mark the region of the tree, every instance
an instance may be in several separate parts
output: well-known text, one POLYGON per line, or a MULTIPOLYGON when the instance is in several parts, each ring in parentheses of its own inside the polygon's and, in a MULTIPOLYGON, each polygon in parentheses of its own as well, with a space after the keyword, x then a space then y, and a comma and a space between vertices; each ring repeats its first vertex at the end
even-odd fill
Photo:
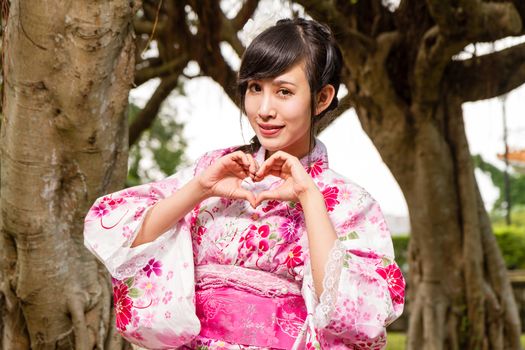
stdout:
MULTIPOLYGON (((500 194, 493 206, 491 214, 493 223, 502 221, 506 211, 505 184, 504 172, 494 165, 486 161, 479 155, 472 156, 474 166, 490 176, 492 183, 499 189, 500 194)), ((521 218, 525 212, 525 175, 518 172, 512 172, 509 174, 510 182, 510 188, 509 192, 510 196, 510 200, 513 205, 512 214, 519 214, 519 219, 515 223, 518 225, 525 225, 521 218)))
MULTIPOLYGON (((183 125, 175 120, 173 113, 161 112, 156 118, 150 128, 142 133, 139 140, 130 146, 126 187, 135 186, 141 184, 159 180, 175 173, 180 166, 186 163, 184 153, 186 146, 186 142, 182 135, 183 125), (141 164, 144 161, 148 163, 146 166, 141 164)), ((133 123, 136 117, 142 110, 134 104, 130 102, 129 115, 130 123, 133 123)))
POLYGON ((0 282, 1 348, 6 349, 67 349, 120 348, 124 346, 120 337, 115 335, 111 312, 111 293, 109 277, 83 245, 83 219, 89 207, 99 195, 121 189, 125 179, 128 146, 126 108, 134 70, 134 48, 132 20, 137 4, 133 1, 118 0, 91 3, 16 0, 2 3, 10 12, 3 20, 3 67, 4 99, 1 135, 2 159, 1 167, 0 282))
MULTIPOLYGON (((336 113, 326 115, 324 127, 350 106, 355 109, 363 127, 401 187, 409 208, 411 224, 409 295, 411 302, 408 349, 519 349, 520 324, 509 281, 476 183, 462 118, 462 103, 495 97, 508 92, 525 82, 525 44, 518 44, 490 54, 460 59, 459 55, 469 44, 494 41, 505 37, 524 35, 525 3, 519 0, 486 1, 482 0, 400 0, 397 7, 381 0, 326 1, 297 0, 309 16, 331 25, 341 45, 344 56, 344 82, 349 92, 336 113)), ((154 77, 160 77, 162 81, 150 102, 153 111, 177 79, 184 76, 183 70, 190 61, 199 63, 200 75, 209 76, 222 86, 227 94, 235 101, 235 74, 221 50, 228 47, 240 57, 244 48, 237 34, 257 6, 258 0, 245 0, 238 11, 226 11, 215 1, 181 1, 170 3, 150 0, 143 3, 143 10, 134 22, 141 48, 152 38, 157 42, 158 56, 139 60, 135 81, 137 85, 154 77)), ((132 134, 145 129, 141 126, 154 119, 155 113, 145 111, 132 128, 132 134)))
MULTIPOLYGON (((332 26, 342 47, 345 61, 344 82, 349 92, 336 112, 325 116, 325 126, 350 107, 355 108, 362 125, 400 185, 409 206, 411 222, 409 297, 412 302, 408 349, 519 349, 520 325, 508 278, 476 183, 462 119, 461 103, 497 96, 514 89, 525 81, 525 43, 492 54, 460 60, 457 55, 469 44, 524 34, 525 3, 520 0, 425 0, 400 0, 398 7, 386 6, 382 0, 323 1, 297 0, 307 14, 332 26)), ((81 245, 82 215, 97 196, 123 186, 126 155, 126 120, 123 113, 134 63, 129 22, 135 8, 124 2, 97 3, 90 6, 53 7, 13 0, 4 40, 5 114, 2 124, 1 235, 4 348, 65 347, 75 341, 79 348, 112 347, 110 335, 108 277, 81 245), (25 327, 13 327, 16 320, 24 320, 25 327), (38 125, 37 114, 48 118, 38 125)), ((196 76, 211 76, 235 102, 235 70, 223 53, 228 50, 241 57, 244 47, 237 34, 258 6, 259 0, 232 1, 196 0, 167 1, 145 0, 133 21, 136 47, 135 86, 157 77, 161 82, 130 128, 129 143, 133 144, 153 123, 164 100, 182 80, 194 78, 184 71, 189 62, 196 62, 201 70, 196 76), (151 43, 156 43, 157 55, 146 57, 139 54, 151 43), (236 10, 223 8, 225 4, 241 6, 236 10)))

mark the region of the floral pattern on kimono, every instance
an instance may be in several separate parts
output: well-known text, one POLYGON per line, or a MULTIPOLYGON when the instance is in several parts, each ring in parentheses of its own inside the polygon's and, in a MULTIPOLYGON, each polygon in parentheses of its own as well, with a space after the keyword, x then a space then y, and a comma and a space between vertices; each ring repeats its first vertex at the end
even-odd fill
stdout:
MULTIPOLYGON (((309 258, 309 244, 306 232, 304 216, 300 203, 271 200, 265 201, 254 210, 247 201, 214 197, 203 201, 169 230, 153 242, 130 248, 146 213, 160 199, 168 197, 222 156, 234 151, 236 147, 206 153, 195 164, 161 181, 138 186, 101 197, 95 201, 86 218, 85 244, 104 264, 116 281, 127 281, 131 278, 155 277, 160 269, 174 270, 156 259, 156 252, 184 230, 191 234, 193 259, 187 257, 181 264, 188 268, 205 269, 211 267, 218 279, 226 280, 237 271, 256 271, 289 286, 281 289, 302 296, 307 313, 296 329, 297 338, 293 348, 320 349, 383 349, 386 344, 386 326, 400 316, 403 310, 405 282, 399 268, 395 263, 392 242, 387 226, 378 204, 364 189, 329 168, 326 147, 317 139, 316 144, 310 155, 300 160, 323 194, 328 213, 338 237, 332 249, 325 270, 324 289, 319 299, 315 292, 309 258)), ((223 339, 211 339, 201 335, 195 335, 190 339, 184 339, 187 349, 267 349, 246 344, 234 344, 223 339)), ((118 330, 134 322, 155 322, 155 320, 135 320, 125 307, 133 300, 125 295, 130 287, 123 282, 114 292, 118 330)), ((283 180, 271 175, 254 184, 248 177, 243 183, 244 187, 255 193, 278 187, 283 180)), ((257 281, 241 275, 232 283, 239 289, 262 288, 257 281)), ((154 285, 144 283, 133 286, 143 294, 152 293, 154 285)), ((262 147, 253 155, 260 165, 265 161, 265 151, 262 147)), ((170 302, 170 291, 165 291, 162 298, 156 302, 170 302)), ((197 276, 196 285, 204 283, 197 276)), ((177 315, 169 314, 170 318, 176 319, 177 315)), ((136 334, 138 343, 142 335, 136 334)))

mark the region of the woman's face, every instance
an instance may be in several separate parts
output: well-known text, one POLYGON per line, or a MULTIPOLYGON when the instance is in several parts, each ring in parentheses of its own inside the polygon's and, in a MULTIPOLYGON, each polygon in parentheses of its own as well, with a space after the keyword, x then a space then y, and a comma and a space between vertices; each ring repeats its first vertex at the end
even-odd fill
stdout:
POLYGON ((259 80, 249 80, 245 97, 245 108, 249 121, 261 144, 268 152, 267 157, 279 150, 284 151, 299 158, 303 157, 308 153, 309 147, 311 109, 310 87, 302 64, 297 64, 277 77, 259 80))

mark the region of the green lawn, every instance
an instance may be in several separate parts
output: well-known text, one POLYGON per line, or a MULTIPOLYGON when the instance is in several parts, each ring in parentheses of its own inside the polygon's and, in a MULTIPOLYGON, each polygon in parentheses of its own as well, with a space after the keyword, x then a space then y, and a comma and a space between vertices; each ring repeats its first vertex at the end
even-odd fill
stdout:
MULTIPOLYGON (((388 332, 387 337, 387 350, 404 350, 405 348, 405 335, 404 333, 396 332, 388 332)), ((521 343, 524 348, 525 348, 525 334, 522 334, 521 339, 521 343)))

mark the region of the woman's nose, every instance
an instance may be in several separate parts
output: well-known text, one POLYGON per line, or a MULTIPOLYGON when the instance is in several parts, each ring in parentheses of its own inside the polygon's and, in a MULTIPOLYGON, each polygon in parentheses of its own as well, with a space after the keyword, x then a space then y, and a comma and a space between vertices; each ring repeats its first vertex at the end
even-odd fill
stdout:
POLYGON ((264 118, 268 118, 277 116, 276 115, 276 111, 272 103, 271 96, 268 94, 263 94, 262 99, 261 97, 259 108, 257 114, 258 112, 259 117, 264 118))

